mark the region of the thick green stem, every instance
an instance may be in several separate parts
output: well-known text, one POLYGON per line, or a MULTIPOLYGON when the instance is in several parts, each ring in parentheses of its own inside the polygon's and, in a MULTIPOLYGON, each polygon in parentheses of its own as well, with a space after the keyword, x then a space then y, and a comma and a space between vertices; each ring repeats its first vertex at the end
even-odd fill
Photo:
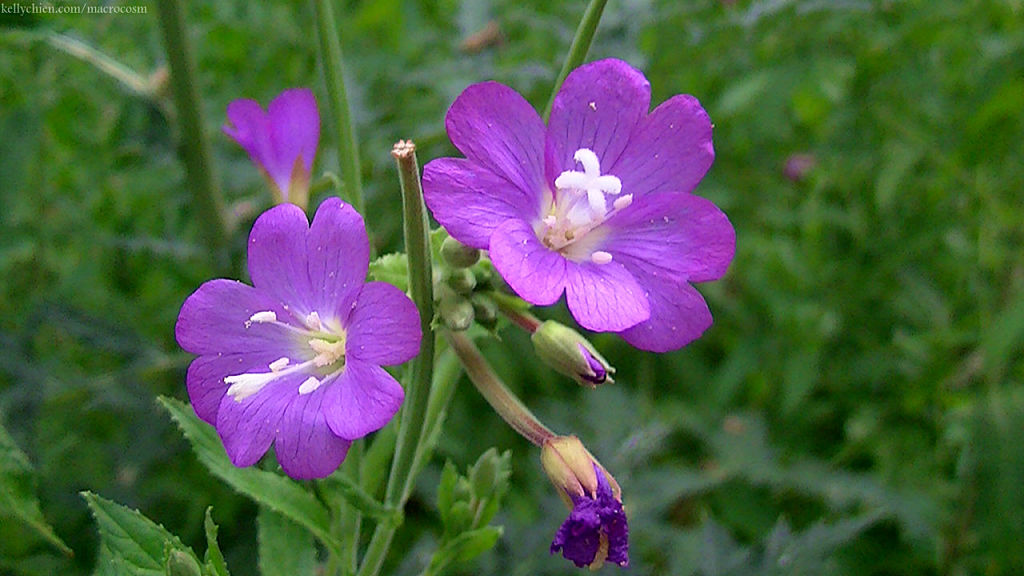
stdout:
MULTIPOLYGON (((424 430, 430 426, 425 420, 434 366, 435 339, 431 329, 433 314, 432 268, 428 219, 423 199, 414 144, 410 141, 399 141, 391 152, 397 163, 402 189, 405 245, 408 261, 410 294, 419 311, 423 337, 419 355, 412 360, 393 461, 385 493, 385 505, 403 508, 414 483, 416 469, 414 465, 420 445, 425 438, 424 430)), ((358 574, 364 576, 378 575, 398 525, 384 522, 378 525, 368 547, 358 574)))
POLYGON ((316 16, 317 32, 320 46, 321 62, 332 116, 335 120, 338 144, 339 173, 344 184, 343 196, 359 213, 364 213, 364 206, 357 136, 355 127, 351 120, 351 112, 344 80, 342 52, 338 35, 332 0, 312 0, 316 16))
POLYGON ((201 220, 205 238, 212 248, 219 265, 227 264, 227 248, 230 234, 223 203, 214 173, 211 149, 204 128, 200 111, 200 99, 194 58, 184 25, 184 13, 180 0, 160 0, 156 5, 170 71, 170 81, 180 135, 179 152, 185 165, 188 187, 195 201, 196 213, 201 220))
POLYGON ((491 367, 471 339, 462 332, 445 331, 446 338, 465 368, 467 374, 477 389, 492 407, 511 427, 536 446, 542 446, 544 442, 556 436, 553 432, 537 419, 527 407, 508 389, 491 367))
POLYGON ((546 123, 550 115, 555 98, 569 72, 582 64, 588 52, 607 0, 591 0, 587 7, 571 44, 569 52, 555 83, 543 116, 546 123))

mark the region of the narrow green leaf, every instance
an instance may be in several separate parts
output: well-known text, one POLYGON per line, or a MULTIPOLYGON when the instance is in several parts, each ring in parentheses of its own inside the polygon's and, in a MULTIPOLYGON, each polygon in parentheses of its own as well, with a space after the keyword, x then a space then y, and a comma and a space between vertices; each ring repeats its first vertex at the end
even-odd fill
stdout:
POLYGON ((207 543, 207 548, 205 556, 205 564, 208 572, 216 576, 229 576, 228 569, 217 539, 218 527, 214 522, 212 516, 212 507, 207 507, 204 524, 207 543))
POLYGON ((324 480, 324 486, 338 493, 351 505, 364 514, 379 521, 394 522, 400 522, 401 513, 393 507, 386 506, 372 497, 358 484, 351 478, 342 474, 334 474, 324 480))
POLYGON ((327 547, 336 549, 340 546, 330 533, 328 512, 318 500, 300 485, 277 474, 255 468, 236 468, 230 461, 214 429, 199 419, 191 408, 182 402, 171 398, 161 397, 160 402, 168 411, 192 445, 197 456, 210 472, 239 492, 293 520, 307 529, 327 547))
POLYGON ((465 532, 448 542, 435 552, 425 573, 433 575, 441 574, 449 567, 455 564, 468 562, 494 547, 503 533, 503 527, 488 526, 483 528, 465 532))
POLYGON ((147 576, 164 576, 168 551, 177 551, 189 555, 198 563, 194 553, 175 536, 137 511, 133 510, 89 492, 83 492, 82 496, 86 501, 97 523, 100 536, 100 551, 96 573, 147 576))
POLYGON ((316 573, 317 561, 315 543, 311 534, 303 527, 283 515, 264 506, 260 506, 257 518, 260 574, 264 576, 311 576, 316 573))
POLYGON ((51 526, 46 522, 35 494, 36 484, 33 470, 27 457, 17 446, 4 427, 0 425, 0 519, 9 518, 29 528, 63 553, 70 556, 73 552, 56 534, 51 526))

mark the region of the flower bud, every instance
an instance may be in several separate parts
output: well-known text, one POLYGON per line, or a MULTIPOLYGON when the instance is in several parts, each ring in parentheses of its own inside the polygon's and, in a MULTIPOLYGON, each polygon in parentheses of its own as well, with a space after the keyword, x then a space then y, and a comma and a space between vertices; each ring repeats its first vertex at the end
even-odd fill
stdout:
POLYGON ((474 312, 472 303, 464 297, 456 293, 449 288, 445 287, 445 289, 440 290, 441 294, 438 306, 438 315, 444 323, 447 328, 453 331, 460 331, 468 329, 472 324, 474 320, 474 312))
POLYGON ((201 576, 201 571, 196 561, 191 555, 184 551, 177 549, 166 550, 165 573, 169 576, 201 576))
POLYGON ((470 296, 477 285, 476 277, 471 270, 463 268, 461 269, 454 269, 447 272, 447 284, 456 292, 464 296, 470 296))
POLYGON ((445 263, 454 268, 467 268, 474 265, 480 259, 480 250, 465 245, 450 237, 446 237, 443 241, 440 248, 440 254, 445 263))
POLYGON ((592 387, 605 382, 614 383, 611 375, 616 371, 583 336, 574 330, 557 322, 548 320, 541 324, 531 336, 535 351, 546 364, 560 373, 576 380, 579 384, 592 387))
POLYGON ((606 560, 624 567, 628 562, 628 524, 621 500, 621 490, 617 482, 589 453, 576 436, 559 436, 547 440, 542 447, 541 457, 543 468, 572 512, 558 530, 550 548, 552 554, 560 552, 578 567, 600 568, 606 560))

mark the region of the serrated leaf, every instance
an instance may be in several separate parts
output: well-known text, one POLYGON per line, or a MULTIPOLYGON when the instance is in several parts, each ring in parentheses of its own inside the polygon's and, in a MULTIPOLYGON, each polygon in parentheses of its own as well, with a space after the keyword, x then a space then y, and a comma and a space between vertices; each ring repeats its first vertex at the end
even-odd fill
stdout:
POLYGON ((393 253, 380 256, 369 264, 369 275, 372 280, 386 282, 395 286, 404 292, 408 291, 408 260, 405 254, 401 253, 393 253))
POLYGON ((160 402, 168 411, 192 445, 198 458, 210 472, 239 492, 293 520, 307 529, 326 546, 336 550, 341 546, 330 534, 328 511, 315 497, 298 484, 277 474, 255 468, 237 468, 230 461, 214 429, 199 419, 191 408, 182 402, 171 398, 161 397, 160 402))
POLYGON ((317 563, 315 543, 313 537, 306 529, 282 515, 264 506, 260 506, 257 517, 260 575, 265 576, 311 576, 316 573, 317 563))
POLYGON ((137 511, 108 500, 90 492, 83 492, 82 496, 86 501, 97 523, 100 536, 100 552, 96 574, 116 574, 138 576, 164 576, 167 550, 176 550, 188 554, 198 563, 194 553, 175 536, 137 511))
POLYGON ((35 494, 36 484, 33 470, 27 457, 17 446, 4 427, 0 425, 0 518, 8 517, 30 529, 60 551, 68 556, 72 555, 71 549, 59 538, 43 516, 38 500, 35 494))
POLYGON ((334 474, 324 480, 324 487, 334 491, 341 496, 356 509, 368 516, 378 521, 391 522, 396 524, 400 523, 401 512, 392 507, 386 506, 365 492, 360 485, 344 474, 334 474))
POLYGON ((215 576, 229 576, 228 569, 217 539, 218 528, 212 517, 212 507, 208 507, 205 515, 204 526, 207 543, 207 548, 204 560, 208 572, 215 576))

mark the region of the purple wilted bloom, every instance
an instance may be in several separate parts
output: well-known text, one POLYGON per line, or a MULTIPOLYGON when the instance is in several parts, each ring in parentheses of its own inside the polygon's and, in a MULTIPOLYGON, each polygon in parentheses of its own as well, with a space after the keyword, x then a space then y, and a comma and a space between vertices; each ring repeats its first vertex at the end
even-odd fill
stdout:
POLYGON ((614 479, 590 454, 575 435, 550 438, 542 447, 541 459, 546 473, 560 491, 560 495, 571 508, 570 516, 560 526, 550 547, 551 554, 560 552, 578 567, 600 568, 606 560, 624 567, 628 564, 628 524, 621 500, 621 491, 614 479))
POLYGON ((370 248, 361 215, 335 197, 322 202, 311 225, 302 209, 290 204, 277 205, 260 216, 253 226, 248 243, 248 268, 254 286, 223 278, 206 282, 183 303, 176 326, 177 342, 187 351, 198 355, 187 371, 187 391, 198 417, 215 426, 234 465, 241 467, 253 465, 273 443, 279 463, 289 476, 300 479, 326 477, 341 464, 352 441, 383 427, 399 409, 404 396, 403 388, 380 366, 404 363, 418 353, 421 337, 418 311, 406 295, 388 283, 365 282, 370 248))
POLYGON ((277 201, 304 204, 307 199, 313 162, 317 149, 320 131, 320 121, 316 101, 311 89, 296 88, 284 91, 271 101, 265 113, 256 100, 240 99, 232 101, 227 108, 228 123, 223 128, 224 132, 237 141, 261 169, 270 182, 277 201))
POLYGON ((720 279, 734 256, 735 232, 725 215, 710 201, 691 194, 713 162, 710 119, 695 97, 677 94, 649 113, 650 86, 643 74, 620 60, 603 60, 577 68, 566 79, 555 100, 547 127, 529 104, 512 89, 494 82, 471 85, 456 99, 445 118, 449 137, 466 158, 440 158, 425 165, 423 182, 426 204, 452 237, 470 246, 489 250, 494 266, 517 294, 535 305, 551 305, 565 293, 569 309, 580 325, 590 330, 619 332, 632 346, 658 352, 678 349, 698 337, 713 322, 706 303, 691 283, 720 279))

